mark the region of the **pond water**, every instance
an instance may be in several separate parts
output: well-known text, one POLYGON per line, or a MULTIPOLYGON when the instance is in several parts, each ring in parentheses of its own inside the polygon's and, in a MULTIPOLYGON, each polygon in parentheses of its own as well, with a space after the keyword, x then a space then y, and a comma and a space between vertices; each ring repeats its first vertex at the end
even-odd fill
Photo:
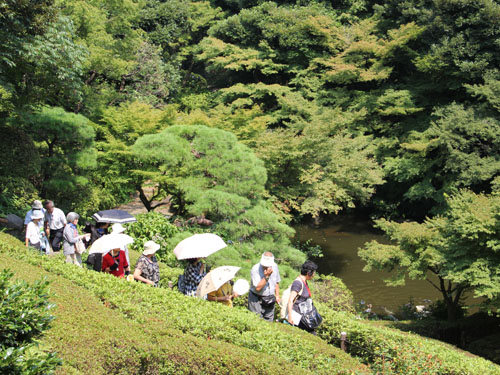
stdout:
POLYGON ((342 279, 347 286, 353 293, 355 303, 359 303, 362 299, 367 304, 372 304, 375 312, 383 314, 397 312, 398 308, 407 303, 412 299, 415 304, 425 304, 425 300, 437 301, 442 296, 430 283, 424 280, 407 280, 405 287, 387 287, 382 279, 390 277, 390 273, 378 271, 366 272, 362 270, 366 263, 357 256, 358 249, 371 240, 376 240, 383 243, 388 243, 384 236, 374 230, 368 221, 357 221, 353 219, 346 219, 340 224, 329 224, 319 228, 306 225, 300 225, 293 227, 296 231, 296 239, 303 241, 311 240, 311 244, 322 246, 324 257, 314 260, 318 265, 320 274, 331 274, 342 279))

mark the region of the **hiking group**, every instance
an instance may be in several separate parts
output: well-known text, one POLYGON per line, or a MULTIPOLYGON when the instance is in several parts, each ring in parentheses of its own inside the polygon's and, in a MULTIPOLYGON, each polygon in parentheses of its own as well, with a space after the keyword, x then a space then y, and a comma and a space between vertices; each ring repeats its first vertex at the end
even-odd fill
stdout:
MULTIPOLYGON (((204 256, 178 258, 187 262, 184 272, 179 278, 178 285, 179 291, 188 296, 196 296, 232 307, 234 299, 248 292, 248 309, 263 319, 272 323, 275 319, 277 305, 280 309, 280 316, 283 322, 300 328, 313 334, 322 320, 312 301, 312 296, 308 283, 315 276, 317 265, 309 260, 302 265, 300 274, 280 297, 280 285, 281 279, 279 269, 271 252, 267 251, 262 254, 260 262, 251 267, 249 287, 247 280, 238 280, 235 285, 233 279, 239 267, 219 267, 211 272, 219 271, 218 283, 210 279, 210 271, 203 261, 204 256)), ((95 270, 109 273, 117 277, 141 282, 158 287, 160 282, 160 269, 155 254, 161 246, 153 241, 147 241, 143 246, 142 255, 138 258, 132 276, 127 244, 134 240, 124 234, 126 228, 118 222, 111 225, 111 232, 108 236, 109 222, 98 222, 94 225, 87 224, 82 235, 78 232, 79 215, 71 211, 66 215, 50 201, 46 201, 43 208, 41 201, 35 200, 25 218, 25 245, 39 250, 43 254, 51 255, 60 253, 61 247, 67 262, 82 267, 82 254, 87 247, 93 250, 107 240, 107 245, 102 248, 102 252, 91 253, 86 260, 89 267, 95 270), (128 243, 123 238, 130 238, 128 243)), ((216 236, 212 234, 205 234, 209 236, 216 236)))

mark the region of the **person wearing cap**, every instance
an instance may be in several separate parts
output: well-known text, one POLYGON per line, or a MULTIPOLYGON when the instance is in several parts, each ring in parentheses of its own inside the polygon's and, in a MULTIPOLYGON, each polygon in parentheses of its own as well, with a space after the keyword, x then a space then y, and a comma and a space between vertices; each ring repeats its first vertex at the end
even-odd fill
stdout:
POLYGON ((270 252, 265 252, 262 256, 260 262, 254 265, 251 270, 251 283, 250 292, 248 298, 248 309, 268 321, 273 321, 274 317, 275 303, 280 303, 279 286, 280 281, 281 281, 278 267, 274 261, 274 255, 270 252))
POLYGON ((64 229, 67 223, 66 217, 64 213, 61 209, 55 207, 53 202, 49 200, 45 202, 45 206, 46 210, 45 215, 45 230, 48 238, 49 238, 51 247, 54 252, 59 252, 61 248, 61 244, 63 241, 64 229))
POLYGON ((32 209, 27 212, 25 216, 24 222, 25 228, 26 229, 28 224, 32 221, 32 216, 33 212, 40 211, 43 213, 42 219, 38 220, 38 225, 42 228, 44 228, 44 218, 46 210, 42 207, 42 202, 38 200, 34 200, 32 204, 32 209))
POLYGON ((79 216, 76 212, 70 212, 67 216, 68 225, 65 226, 63 232, 63 252, 66 257, 66 262, 71 263, 77 265, 81 267, 82 263, 81 255, 76 251, 76 244, 78 240, 83 239, 86 235, 79 235, 77 227, 79 216))
MULTIPOLYGON (((111 226, 111 234, 120 234, 125 232, 127 230, 126 229, 123 225, 119 223, 116 223, 111 226)), ((126 259, 128 264, 130 264, 130 261, 128 248, 125 244, 122 249, 125 253, 126 259)))
POLYGON ((117 277, 122 278, 130 273, 130 267, 125 255, 125 252, 119 248, 114 248, 110 252, 103 256, 102 261, 102 271, 109 273, 117 277))
POLYGON ((147 241, 144 245, 144 250, 142 254, 137 261, 133 275, 135 280, 157 287, 159 283, 160 277, 159 266, 158 262, 153 259, 156 252, 160 249, 160 245, 152 241, 147 241))
POLYGON ((35 210, 31 215, 31 221, 27 224, 25 237, 25 241, 26 247, 30 246, 35 248, 41 251, 41 232, 43 229, 39 224, 40 220, 42 220, 44 215, 41 210, 35 210))

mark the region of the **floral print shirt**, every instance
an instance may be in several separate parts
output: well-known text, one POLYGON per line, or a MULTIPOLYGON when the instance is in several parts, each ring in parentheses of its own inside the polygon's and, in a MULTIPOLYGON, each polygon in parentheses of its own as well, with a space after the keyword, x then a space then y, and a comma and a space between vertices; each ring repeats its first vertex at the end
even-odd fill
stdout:
POLYGON ((154 282, 155 286, 158 286, 160 278, 159 265, 157 261, 153 261, 144 255, 141 255, 137 261, 135 269, 141 269, 141 276, 149 280, 154 282))

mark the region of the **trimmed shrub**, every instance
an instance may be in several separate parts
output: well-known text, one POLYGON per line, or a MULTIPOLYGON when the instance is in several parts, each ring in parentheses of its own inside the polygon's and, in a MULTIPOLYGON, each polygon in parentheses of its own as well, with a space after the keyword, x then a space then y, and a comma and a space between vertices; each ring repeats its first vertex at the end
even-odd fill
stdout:
POLYGON ((54 317, 49 312, 55 306, 49 303, 47 291, 48 281, 36 281, 30 286, 25 281, 11 282, 13 273, 3 270, 0 274, 0 359, 0 373, 12 375, 20 374, 27 375, 53 374, 54 370, 60 363, 59 359, 52 354, 43 353, 33 343, 50 325, 54 317))
POLYGON ((378 371, 384 370, 386 374, 398 374, 402 373, 416 375, 424 374, 455 375, 471 375, 475 374, 482 375, 486 374, 491 375, 500 374, 500 367, 487 360, 474 356, 469 353, 460 351, 450 345, 420 336, 377 325, 376 323, 359 319, 351 313, 334 311, 322 308, 322 304, 318 304, 318 308, 323 314, 324 320, 318 331, 320 337, 338 346, 338 339, 342 331, 347 332, 347 340, 353 344, 348 350, 351 354, 361 358, 364 362, 368 363, 373 370, 378 371))

